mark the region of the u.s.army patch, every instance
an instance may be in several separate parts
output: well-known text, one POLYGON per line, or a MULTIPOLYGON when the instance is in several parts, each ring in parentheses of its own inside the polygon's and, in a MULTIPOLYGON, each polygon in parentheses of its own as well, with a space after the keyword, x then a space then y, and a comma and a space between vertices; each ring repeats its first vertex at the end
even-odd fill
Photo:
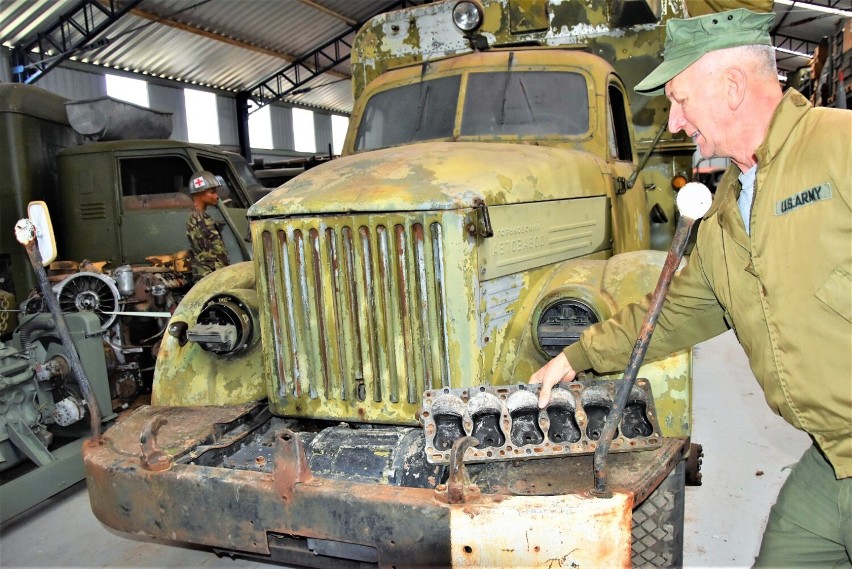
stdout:
POLYGON ((803 190, 791 196, 776 202, 776 209, 775 214, 778 216, 788 213, 800 207, 813 203, 829 199, 832 197, 831 187, 831 183, 824 183, 818 186, 803 190))

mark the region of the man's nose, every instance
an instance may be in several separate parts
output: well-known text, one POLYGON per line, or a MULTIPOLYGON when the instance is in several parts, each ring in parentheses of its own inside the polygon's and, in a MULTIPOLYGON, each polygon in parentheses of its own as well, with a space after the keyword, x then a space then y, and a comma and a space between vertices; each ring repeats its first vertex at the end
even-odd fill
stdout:
POLYGON ((670 111, 668 121, 668 130, 674 134, 684 129, 685 121, 683 113, 678 106, 673 104, 670 111))

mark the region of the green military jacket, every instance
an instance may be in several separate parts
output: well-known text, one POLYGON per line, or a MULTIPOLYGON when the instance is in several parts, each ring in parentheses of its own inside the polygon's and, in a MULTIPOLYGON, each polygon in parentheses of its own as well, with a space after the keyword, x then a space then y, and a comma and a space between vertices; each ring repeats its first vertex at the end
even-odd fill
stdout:
POLYGON ((193 276, 193 281, 196 282, 208 274, 229 264, 229 259, 222 235, 223 223, 217 222, 205 212, 195 211, 191 213, 187 221, 186 231, 191 253, 190 260, 193 276))
MULTIPOLYGON (((832 464, 838 478, 852 477, 852 206, 852 111, 814 107, 799 93, 789 89, 776 111, 766 137, 756 153, 758 166, 749 237, 736 203, 740 191, 737 166, 731 166, 721 181, 712 206, 699 226, 696 246, 685 268, 673 280, 646 357, 656 359, 733 328, 772 410, 793 425, 809 433, 832 464)), ((607 372, 624 369, 648 307, 648 297, 640 304, 630 305, 605 322, 588 329, 577 342, 564 350, 573 368, 607 372)))

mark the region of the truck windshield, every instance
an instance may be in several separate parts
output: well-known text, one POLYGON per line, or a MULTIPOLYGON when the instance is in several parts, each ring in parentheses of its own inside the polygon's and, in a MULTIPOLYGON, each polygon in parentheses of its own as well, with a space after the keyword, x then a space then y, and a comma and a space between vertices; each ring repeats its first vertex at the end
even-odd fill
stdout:
POLYGON ((249 195, 249 198, 252 203, 264 196, 269 190, 263 186, 253 170, 244 157, 238 154, 228 153, 230 161, 236 173, 249 195))
MULTIPOLYGON (((574 136, 584 134, 589 129, 589 109, 588 92, 585 78, 580 73, 545 71, 502 71, 469 73, 460 129, 460 136, 482 138, 502 136, 574 136)), ((453 138, 461 76, 455 75, 391 88, 377 93, 367 102, 358 130, 355 146, 356 152, 430 140, 453 138)))
POLYGON ((368 101, 358 131, 355 150, 370 150, 414 142, 452 137, 455 110, 457 103, 461 75, 456 75, 392 88, 378 93, 368 101))
POLYGON ((504 135, 578 135, 588 131, 589 115, 586 81, 582 75, 575 73, 544 71, 526 71, 522 72, 499 72, 473 73, 469 75, 461 129, 461 136, 504 135))

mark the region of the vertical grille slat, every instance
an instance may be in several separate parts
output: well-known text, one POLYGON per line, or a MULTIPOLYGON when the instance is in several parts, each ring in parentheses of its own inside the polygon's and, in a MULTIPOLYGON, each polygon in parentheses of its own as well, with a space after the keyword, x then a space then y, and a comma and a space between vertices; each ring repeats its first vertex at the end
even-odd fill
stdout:
POLYGON ((346 316, 344 322, 348 319, 351 324, 344 329, 350 330, 350 341, 346 344, 346 348, 350 354, 350 374, 354 382, 352 386, 354 399, 362 401, 365 397, 364 383, 366 372, 365 367, 370 358, 369 343, 365 341, 365 331, 361 325, 362 320, 360 312, 363 296, 359 296, 356 258, 356 250, 353 233, 351 227, 344 227, 341 232, 344 254, 344 273, 341 279, 347 292, 345 307, 346 316))
POLYGON ((295 278, 291 284, 295 285, 293 289, 293 306, 294 310, 291 328, 294 332, 294 350, 299 367, 303 371, 298 378, 297 386, 295 391, 302 392, 307 391, 312 399, 317 397, 316 382, 316 375, 318 367, 317 347, 309 336, 316 328, 316 315, 311 313, 311 289, 308 284, 307 265, 305 254, 304 234, 299 230, 295 230, 293 234, 293 247, 290 265, 295 271, 295 278))
POLYGON ((309 237, 311 260, 310 267, 312 274, 313 289, 314 313, 318 316, 315 327, 318 332, 316 339, 316 351, 318 367, 318 375, 322 381, 322 390, 325 397, 329 397, 331 365, 334 357, 333 350, 334 343, 328 342, 330 338, 325 327, 327 322, 333 323, 333 315, 327 311, 324 294, 325 289, 324 280, 329 279, 329 285, 333 275, 330 265, 322 257, 322 250, 320 245, 319 232, 313 227, 309 232, 309 237), (330 270, 324 270, 327 266, 330 270))
POLYGON ((382 378, 382 388, 392 403, 399 403, 398 376, 397 358, 398 350, 396 344, 399 339, 399 327, 397 317, 398 313, 394 305, 395 298, 392 289, 393 271, 387 227, 379 226, 376 232, 378 244, 377 262, 378 266, 377 275, 379 280, 377 289, 379 293, 381 318, 377 320, 380 332, 380 337, 384 340, 378 347, 382 356, 381 361, 383 371, 382 378))
POLYGON ((435 285, 435 301, 437 316, 435 320, 438 328, 437 337, 439 344, 438 354, 440 364, 442 383, 439 387, 450 387, 450 369, 447 324, 446 305, 446 295, 442 249, 443 232, 441 225, 436 223, 431 225, 432 261, 435 273, 434 281, 435 285))
POLYGON ((363 287, 361 298, 366 301, 359 305, 362 321, 365 325, 367 348, 369 355, 369 365, 365 367, 365 383, 371 387, 373 400, 379 403, 382 399, 382 387, 381 383, 382 371, 378 346, 380 333, 377 320, 379 308, 376 297, 376 284, 374 278, 374 262, 369 229, 365 227, 360 227, 359 234, 362 256, 360 264, 361 279, 357 282, 361 283, 363 287))
POLYGON ((406 228, 402 225, 397 223, 394 227, 394 251, 397 268, 397 278, 399 305, 399 314, 401 319, 402 333, 402 352, 398 361, 405 362, 398 377, 404 382, 407 401, 411 403, 416 401, 417 394, 423 391, 416 378, 422 377, 422 370, 413 344, 414 338, 423 338, 415 329, 414 323, 416 319, 413 314, 415 293, 414 284, 411 280, 412 264, 414 257, 413 250, 408 243, 406 228))
POLYGON ((347 301, 352 297, 345 288, 347 281, 341 278, 340 240, 336 232, 328 228, 326 234, 332 291, 332 324, 339 324, 338 333, 330 336, 330 341, 336 340, 337 357, 331 359, 335 365, 335 371, 340 379, 339 384, 339 399, 344 400, 348 399, 351 386, 350 368, 351 352, 347 350, 347 345, 355 340, 351 335, 352 325, 349 311, 342 308, 348 306, 347 301))
POLYGON ((418 316, 417 323, 422 340, 419 348, 421 352, 420 360, 422 365, 422 390, 439 387, 435 384, 435 367, 432 355, 437 351, 435 341, 436 335, 431 325, 434 321, 429 314, 429 305, 434 305, 434 301, 430 301, 430 289, 429 284, 434 278, 434 273, 428 274, 426 243, 422 224, 417 223, 413 227, 413 259, 416 290, 416 308, 418 316))
POLYGON ((349 217, 264 222, 262 237, 262 273, 266 281, 275 361, 269 367, 285 405, 293 404, 298 413, 309 409, 289 400, 306 398, 344 403, 351 412, 365 405, 378 410, 388 404, 416 405, 424 389, 450 385, 450 361, 446 332, 448 324, 442 225, 438 222, 427 222, 413 217, 385 225, 367 225, 349 217))

